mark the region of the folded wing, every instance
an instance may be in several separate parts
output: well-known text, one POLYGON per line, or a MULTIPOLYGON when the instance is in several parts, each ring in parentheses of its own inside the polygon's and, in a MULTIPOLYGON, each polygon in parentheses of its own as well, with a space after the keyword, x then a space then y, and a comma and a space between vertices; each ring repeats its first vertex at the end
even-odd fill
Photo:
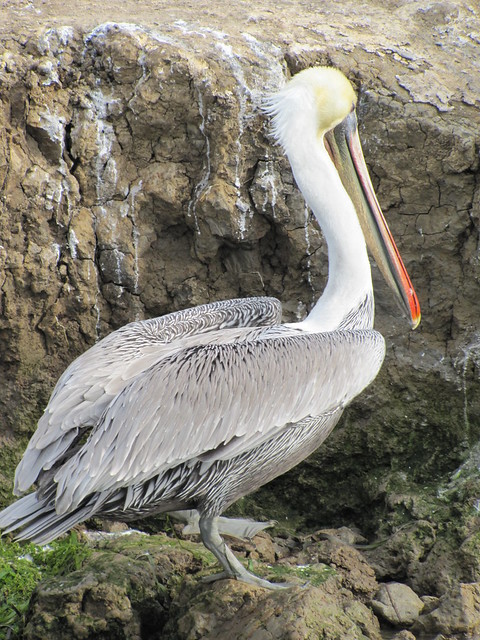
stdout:
POLYGON ((59 379, 45 411, 17 469, 15 479, 15 494, 21 494, 37 481, 39 474, 50 469, 60 461, 74 442, 86 428, 94 426, 110 403, 126 385, 158 361, 183 347, 183 341, 215 331, 236 327, 272 326, 281 322, 281 303, 274 298, 263 297, 229 300, 202 305, 149 320, 131 323, 114 332, 96 344, 72 363, 59 379))
POLYGON ((63 513, 79 505, 85 497, 95 492, 107 492, 149 479, 174 466, 200 459, 225 459, 239 454, 268 439, 290 424, 299 422, 309 416, 320 416, 348 403, 374 379, 384 358, 384 339, 374 330, 329 332, 324 334, 296 334, 283 336, 266 328, 259 337, 238 342, 200 345, 180 350, 159 361, 128 384, 109 405, 85 444, 56 474, 57 490, 57 512, 63 513))

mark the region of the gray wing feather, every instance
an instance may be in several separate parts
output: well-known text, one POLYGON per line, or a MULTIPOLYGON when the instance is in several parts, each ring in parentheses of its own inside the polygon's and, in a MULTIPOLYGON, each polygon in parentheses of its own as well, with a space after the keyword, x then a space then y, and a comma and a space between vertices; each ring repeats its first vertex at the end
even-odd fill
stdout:
POLYGON ((27 490, 37 479, 42 470, 48 470, 58 462, 83 428, 95 425, 108 405, 129 382, 156 362, 182 347, 185 339, 232 327, 251 327, 276 325, 281 321, 281 303, 274 298, 247 298, 216 302, 169 314, 162 317, 129 324, 111 334, 96 344, 72 363, 59 379, 45 411, 17 469, 15 479, 15 494, 20 494, 27 490))
POLYGON ((267 328, 256 339, 224 344, 210 344, 184 349, 159 362, 132 381, 107 408, 100 422, 80 451, 56 472, 58 510, 60 514, 80 504, 85 497, 94 492, 106 492, 146 480, 178 464, 211 458, 225 459, 243 452, 270 438, 287 425, 300 422, 310 416, 319 416, 344 406, 374 379, 384 358, 384 339, 374 330, 332 332, 325 334, 298 334, 269 337, 267 328))

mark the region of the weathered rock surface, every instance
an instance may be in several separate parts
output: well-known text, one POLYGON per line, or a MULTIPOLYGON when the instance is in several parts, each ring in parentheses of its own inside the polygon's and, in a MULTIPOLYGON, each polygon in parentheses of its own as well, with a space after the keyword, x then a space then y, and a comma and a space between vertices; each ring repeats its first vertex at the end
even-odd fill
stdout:
POLYGON ((409 584, 420 594, 442 594, 459 582, 477 582, 480 578, 480 548, 478 507, 477 498, 480 493, 480 483, 477 461, 478 453, 474 448, 469 461, 460 468, 451 479, 440 487, 436 497, 422 492, 408 483, 396 481, 386 501, 391 505, 393 518, 388 527, 389 531, 385 537, 381 536, 377 543, 365 549, 365 557, 381 581, 408 578, 409 584))
MULTIPOLYGON (((360 603, 340 593, 337 587, 327 584, 320 587, 296 587, 285 591, 267 592, 262 589, 253 589, 243 584, 231 581, 227 584, 216 583, 209 589, 186 590, 179 599, 177 606, 185 610, 176 621, 177 635, 167 637, 187 639, 192 638, 205 638, 211 640, 218 638, 232 638, 243 640, 254 638, 259 640, 288 639, 300 638, 305 639, 347 640, 380 639, 378 623, 369 609, 360 603)), ((171 621, 166 629, 172 628, 171 621)))
POLYGON ((166 586, 171 582, 175 583, 177 576, 199 570, 202 566, 201 555, 194 556, 191 551, 168 545, 168 539, 131 536, 131 539, 119 539, 105 545, 106 548, 93 554, 83 569, 61 577, 44 582, 38 588, 32 600, 28 623, 24 633, 24 638, 69 638, 141 638, 150 637, 166 625, 171 598, 166 586))
POLYGON ((480 583, 458 584, 441 597, 437 608, 430 612, 420 616, 412 629, 414 633, 426 633, 430 634, 439 633, 446 635, 471 639, 479 638, 480 632, 480 583))
MULTIPOLYGON (((416 640, 415 636, 409 631, 407 630, 403 630, 393 636, 391 640, 416 640)), ((438 639, 436 640, 440 640, 442 639, 438 639)))
POLYGON ((411 588, 401 583, 391 582, 381 584, 377 593, 371 603, 373 610, 386 621, 396 627, 407 627, 412 625, 417 619, 424 606, 422 601, 411 588))
MULTIPOLYGON (((351 591, 361 600, 365 602, 371 600, 379 587, 374 572, 361 553, 350 544, 345 544, 335 533, 324 540, 318 538, 317 534, 307 538, 300 553, 295 553, 296 561, 303 564, 323 563, 333 568, 342 586, 351 591)), ((345 528, 341 533, 345 536, 345 528)))
POLYGON ((262 294, 275 295, 283 301, 286 321, 302 317, 322 289, 327 274, 324 244, 294 184, 288 164, 268 135, 268 123, 260 108, 263 94, 280 86, 286 76, 312 64, 338 65, 358 86, 362 142, 378 196, 421 299, 424 321, 413 335, 399 317, 384 283, 377 276, 377 325, 387 338, 388 356, 380 377, 348 412, 339 428, 314 457, 243 505, 252 515, 261 503, 264 515, 314 527, 355 522, 370 538, 388 539, 371 558, 381 580, 408 579, 418 593, 441 594, 459 582, 480 581, 478 526, 478 451, 468 452, 480 437, 479 230, 478 146, 480 131, 478 52, 480 25, 475 11, 465 2, 325 2, 318 6, 302 2, 258 3, 126 1, 105 6, 85 0, 81 10, 69 0, 44 3, 9 0, 0 9, 0 502, 9 502, 13 469, 56 380, 66 365, 103 335, 129 321, 220 298, 262 294))
MULTIPOLYGON (((274 592, 229 580, 206 584, 200 582, 197 575, 204 564, 212 564, 212 559, 200 544, 175 541, 163 536, 128 536, 103 544, 82 569, 67 576, 49 580, 39 586, 33 598, 24 637, 29 640, 44 638, 66 639, 75 638, 147 639, 182 640, 226 638, 268 640, 279 639, 380 640, 379 625, 372 612, 339 583, 332 571, 322 584, 301 586, 274 592)), ((210 572, 216 568, 209 566, 210 572)))

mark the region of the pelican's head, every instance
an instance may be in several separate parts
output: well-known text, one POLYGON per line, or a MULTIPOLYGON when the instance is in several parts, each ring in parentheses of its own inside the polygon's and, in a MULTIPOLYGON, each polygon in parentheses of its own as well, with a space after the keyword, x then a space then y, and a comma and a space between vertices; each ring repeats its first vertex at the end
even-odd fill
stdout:
POLYGON ((355 108, 357 101, 357 97, 351 84, 344 74, 335 68, 327 67, 314 67, 302 71, 296 75, 276 94, 268 98, 266 110, 273 118, 272 124, 275 137, 288 153, 292 143, 298 143, 298 136, 299 130, 313 132, 320 137, 343 121, 355 108))
POLYGON ((396 294, 414 329, 420 321, 420 310, 418 300, 379 205, 366 166, 358 134, 355 110, 357 99, 354 89, 348 79, 337 69, 326 67, 314 67, 299 72, 279 92, 268 99, 266 110, 272 117, 273 133, 285 150, 291 161, 296 157, 308 162, 308 156, 317 153, 330 156, 346 191, 354 206, 367 244, 387 282, 396 294), (300 154, 296 153, 300 149, 304 151, 300 154))

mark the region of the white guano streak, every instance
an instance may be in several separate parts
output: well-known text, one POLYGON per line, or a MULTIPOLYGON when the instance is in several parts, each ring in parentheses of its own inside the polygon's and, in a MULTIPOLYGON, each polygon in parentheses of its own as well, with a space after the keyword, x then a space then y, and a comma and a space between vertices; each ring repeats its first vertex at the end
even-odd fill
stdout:
POLYGON ((201 234, 196 211, 197 204, 201 196, 206 191, 210 179, 211 171, 210 141, 206 131, 206 127, 208 120, 208 113, 206 116, 203 96, 198 86, 195 87, 197 93, 199 113, 201 120, 199 127, 199 129, 204 138, 205 144, 205 158, 202 177, 195 186, 193 195, 188 206, 188 214, 194 218, 195 228, 197 235, 201 235, 201 234))

